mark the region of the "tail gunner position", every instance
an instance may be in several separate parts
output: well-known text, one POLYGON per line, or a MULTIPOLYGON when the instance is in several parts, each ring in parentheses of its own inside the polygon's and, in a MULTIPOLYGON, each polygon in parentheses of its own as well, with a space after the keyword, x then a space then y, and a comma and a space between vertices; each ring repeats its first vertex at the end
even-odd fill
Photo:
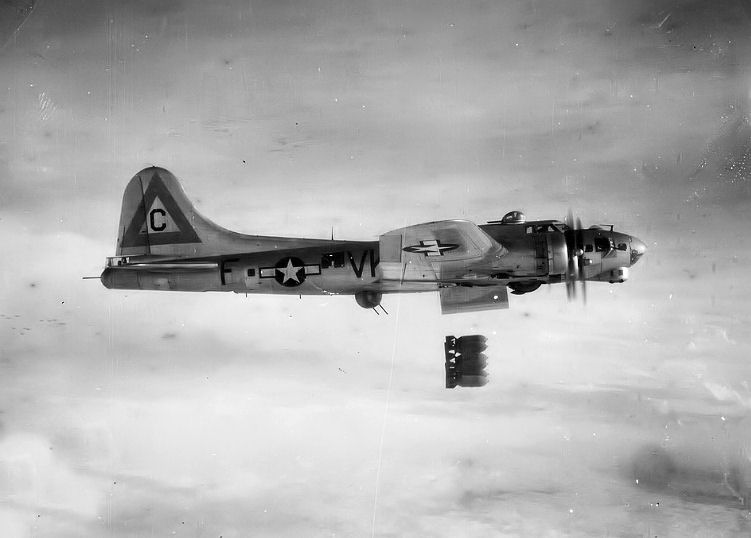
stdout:
POLYGON ((443 314, 509 307, 507 289, 516 295, 532 292, 543 284, 564 283, 571 298, 579 286, 584 294, 586 281, 625 282, 631 268, 647 250, 643 242, 632 236, 614 231, 613 226, 584 228, 569 215, 565 223, 556 220, 526 221, 522 212, 512 211, 501 220, 478 225, 465 220, 448 220, 413 225, 382 234, 377 241, 350 241, 246 235, 226 230, 201 215, 188 200, 175 176, 164 168, 150 167, 133 176, 124 192, 115 257, 109 257, 100 281, 109 289, 196 291, 306 295, 353 295, 360 307, 377 309, 384 293, 439 291, 443 314))

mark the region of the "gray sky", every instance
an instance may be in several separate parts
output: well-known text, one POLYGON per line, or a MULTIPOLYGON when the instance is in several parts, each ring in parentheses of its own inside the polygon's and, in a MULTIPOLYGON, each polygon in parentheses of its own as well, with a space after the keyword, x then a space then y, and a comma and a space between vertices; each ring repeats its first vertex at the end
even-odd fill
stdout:
POLYGON ((748 517, 719 483, 723 474, 751 485, 751 446, 748 285, 751 128, 747 117, 751 77, 748 9, 737 1, 328 2, 38 2, 33 10, 18 0, 0 7, 0 485, 0 527, 15 536, 509 536, 742 534, 751 529, 748 517), (588 307, 567 303, 560 285, 512 299, 511 310, 441 317, 437 296, 387 297, 388 316, 377 317, 347 297, 303 298, 110 291, 80 276, 97 274, 114 250, 122 192, 130 176, 151 163, 172 170, 203 213, 225 227, 248 233, 319 237, 366 239, 405 225, 443 218, 468 218, 480 223, 520 208, 531 218, 562 218, 570 206, 586 223, 607 222, 646 241, 650 250, 623 286, 590 285, 588 307), (487 334, 492 382, 481 390, 442 389, 444 334, 487 334), (652 446, 670 455, 683 496, 660 481, 636 484, 633 467, 657 466, 652 446))

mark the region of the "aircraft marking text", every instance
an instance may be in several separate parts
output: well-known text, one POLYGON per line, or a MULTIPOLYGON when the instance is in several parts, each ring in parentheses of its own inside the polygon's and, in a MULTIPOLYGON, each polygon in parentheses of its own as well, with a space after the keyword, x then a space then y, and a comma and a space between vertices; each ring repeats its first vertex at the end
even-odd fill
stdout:
POLYGON ((150 219, 150 226, 151 230, 156 231, 161 231, 165 230, 167 226, 166 217, 166 212, 162 209, 157 208, 152 210, 149 215, 150 219), (157 225, 155 215, 161 215, 161 221, 157 225))
POLYGON ((370 257, 370 276, 375 278, 376 274, 375 269, 379 263, 379 261, 375 256, 374 249, 369 249, 363 251, 358 265, 351 251, 347 251, 348 260, 357 278, 362 278, 365 266, 365 262, 368 257, 370 257))

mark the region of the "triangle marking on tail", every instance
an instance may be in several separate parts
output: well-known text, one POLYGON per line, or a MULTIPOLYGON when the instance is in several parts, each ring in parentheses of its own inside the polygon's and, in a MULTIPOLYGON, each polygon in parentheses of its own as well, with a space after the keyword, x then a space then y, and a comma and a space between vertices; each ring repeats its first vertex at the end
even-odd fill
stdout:
POLYGON ((192 226, 157 172, 154 173, 122 238, 121 248, 186 243, 202 243, 192 226))

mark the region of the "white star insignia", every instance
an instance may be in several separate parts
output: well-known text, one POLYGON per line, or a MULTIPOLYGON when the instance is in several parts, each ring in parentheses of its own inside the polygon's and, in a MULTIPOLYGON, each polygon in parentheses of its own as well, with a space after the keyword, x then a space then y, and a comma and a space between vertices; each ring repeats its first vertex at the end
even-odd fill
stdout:
POLYGON ((436 241, 424 241, 420 247, 414 248, 414 252, 420 253, 424 253, 428 255, 435 255, 440 254, 442 249, 436 241))
POLYGON ((431 239, 433 240, 421 240, 419 246, 415 245, 404 248, 405 251, 415 253, 422 253, 428 256, 442 256, 444 251, 456 249, 458 245, 450 244, 441 244, 439 240, 431 239))
POLYGON ((291 257, 288 261, 287 266, 283 268, 276 268, 276 271, 278 271, 284 275, 282 282, 282 284, 286 283, 289 280, 293 280, 298 283, 301 283, 297 275, 299 271, 304 268, 301 266, 294 266, 291 257))

